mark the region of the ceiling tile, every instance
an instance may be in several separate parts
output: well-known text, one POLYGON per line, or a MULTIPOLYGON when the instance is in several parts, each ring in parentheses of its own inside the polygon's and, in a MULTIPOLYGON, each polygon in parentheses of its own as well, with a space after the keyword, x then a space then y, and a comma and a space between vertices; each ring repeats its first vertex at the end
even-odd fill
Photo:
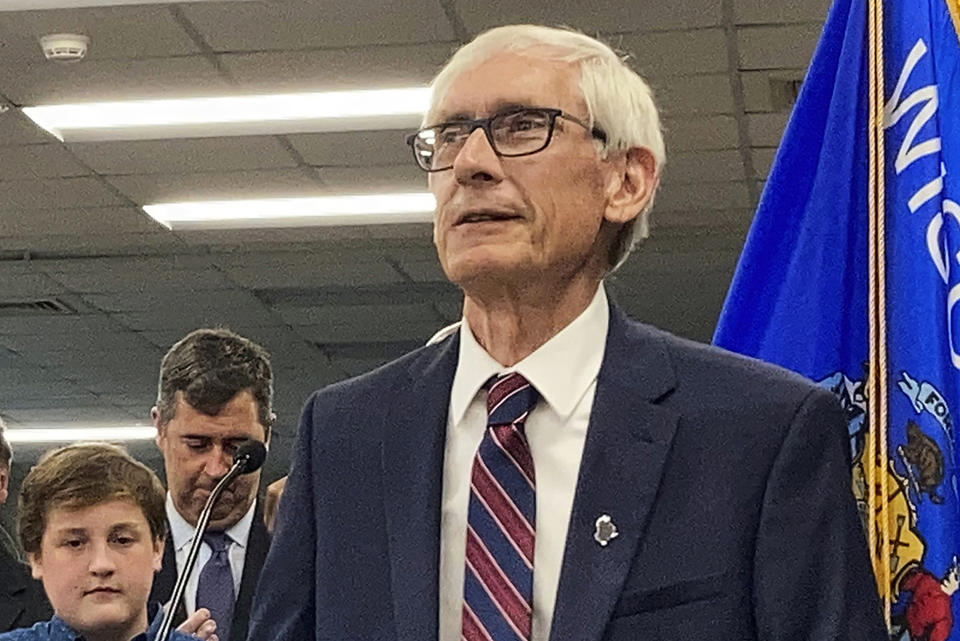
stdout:
POLYGON ((773 112, 774 108, 772 96, 771 82, 783 80, 790 81, 802 79, 804 75, 803 69, 778 69, 759 71, 744 71, 739 74, 744 93, 745 109, 746 113, 773 112))
POLYGON ((736 181, 745 179, 743 164, 739 150, 725 150, 721 151, 691 152, 673 154, 668 160, 664 174, 665 184, 683 184, 707 182, 736 181))
POLYGON ((25 251, 33 255, 93 255, 107 253, 116 253, 123 254, 135 251, 150 253, 161 251, 176 251, 182 247, 182 243, 174 236, 168 232, 116 233, 112 231, 98 234, 64 235, 49 233, 39 235, 13 236, 4 243, 18 251, 25 251))
POLYGON ((108 317, 101 314, 49 314, 41 312, 27 316, 0 316, 0 336, 5 338, 19 335, 42 336, 65 335, 76 334, 81 332, 106 334, 123 329, 108 317))
POLYGON ((733 102, 729 78, 725 75, 704 75, 698 76, 672 78, 667 81, 651 83, 663 117, 671 119, 681 116, 694 115, 727 114, 734 113, 733 102))
POLYGON ((29 215, 20 215, 15 211, 4 212, 0 209, 0 236, 43 236, 55 231, 57 235, 88 236, 104 233, 133 232, 159 232, 164 228, 138 209, 127 207, 91 207, 87 208, 32 209, 29 215))
POLYGON ((790 115, 789 111, 780 112, 747 114, 748 129, 752 145, 756 147, 774 147, 778 146, 790 115))
POLYGON ((7 97, 20 105, 59 104, 134 99, 163 98, 230 94, 236 91, 205 57, 199 56, 127 60, 92 60, 73 65, 29 64, 10 66, 0 65, 0 88, 7 97))
POLYGON ((806 68, 819 38, 821 28, 820 24, 802 24, 800 25, 742 27, 737 30, 739 53, 739 69, 744 70, 788 68, 806 68))
POLYGON ((106 206, 128 204, 95 178, 85 177, 56 179, 24 179, 0 182, 0 211, 15 209, 39 209, 106 206))
POLYGON ((75 33, 90 36, 91 42, 84 64, 91 61, 113 58, 150 58, 198 53, 198 49, 167 8, 152 6, 115 6, 94 8, 7 12, 0 21, 0 40, 4 45, 0 50, 0 66, 33 62, 56 66, 57 62, 46 62, 39 41, 41 36, 56 33, 75 33))
POLYGON ((343 193, 361 193, 378 190, 419 191, 427 191, 426 174, 416 166, 411 158, 408 164, 374 167, 331 167, 320 169, 321 178, 331 191, 343 193))
POLYGON ((60 143, 47 143, 4 148, 0 156, 0 181, 30 178, 42 178, 65 177, 89 175, 91 172, 76 161, 72 156, 60 143))
MULTIPOLYGON (((64 293, 63 287, 43 274, 31 274, 27 273, 15 274, 4 274, 0 275, 0 299, 7 301, 16 301, 33 300, 51 297, 64 293)), ((2 214, 0 214, 0 221, 2 221, 2 214)))
POLYGON ((51 271, 50 276, 70 290, 79 294, 92 293, 127 292, 146 291, 159 288, 188 291, 218 290, 230 287, 232 283, 219 271, 212 269, 189 270, 152 271, 128 270, 121 271, 109 270, 94 272, 51 271))
POLYGON ((679 0, 667 3, 646 3, 640 8, 635 4, 618 0, 598 0, 587 5, 575 0, 526 0, 521 3, 508 0, 461 0, 455 5, 467 29, 474 33, 499 25, 519 23, 576 25, 578 29, 586 33, 618 33, 634 31, 653 31, 715 26, 722 23, 721 0, 679 0))
POLYGON ((755 171, 757 176, 764 178, 768 175, 777 151, 777 148, 756 148, 752 150, 755 171))
POLYGON ((351 47, 340 49, 221 54, 217 59, 246 92, 284 92, 416 86, 427 85, 455 48, 454 42, 413 45, 386 45, 370 47, 351 47))
POLYGON ((662 123, 667 151, 667 159, 670 164, 673 153, 680 152, 706 150, 735 149, 739 144, 736 122, 732 116, 707 116, 703 117, 673 118, 665 119, 662 123))
POLYGON ((321 183, 307 173, 297 169, 226 172, 212 172, 201 174, 170 174, 119 176, 109 177, 108 181, 128 197, 142 205, 154 203, 200 200, 318 195, 324 192, 321 183))
MULTIPOLYGON (((49 143, 56 142, 54 137, 38 127, 18 109, 10 109, 6 111, 0 111, 0 153, 4 156, 13 152, 5 147, 15 146, 24 144, 49 143)), ((0 93, 4 93, 5 87, 0 83, 0 93)))
POLYGON ((423 343, 443 325, 444 321, 430 305, 421 304, 405 305, 361 305, 339 306, 327 305, 307 310, 279 310, 283 316, 290 314, 293 320, 301 320, 310 322, 295 324, 298 331, 308 339, 320 343, 336 343, 394 341, 409 340, 423 343), (390 322, 382 321, 390 318, 390 322))
POLYGON ((750 206, 749 192, 744 182, 721 182, 719 183, 710 183, 666 185, 659 191, 653 213, 655 218, 658 211, 672 211, 676 210, 690 212, 695 214, 701 210, 728 209, 746 208, 750 206))
POLYGON ((210 327, 227 327, 252 326, 269 327, 277 324, 279 320, 262 306, 241 309, 224 309, 182 310, 178 308, 167 309, 163 311, 153 310, 148 312, 124 313, 113 314, 112 318, 135 331, 172 331, 184 335, 197 328, 210 327))
POLYGON ((249 2, 227 5, 229 9, 213 4, 183 4, 182 9, 193 25, 199 29, 207 43, 217 51, 257 51, 283 49, 329 48, 360 44, 374 45, 452 40, 454 35, 440 3, 429 0, 412 0, 387 11, 380 3, 349 0, 326 0, 322 2, 249 2))
POLYGON ((356 166, 399 165, 411 162, 411 150, 405 143, 405 137, 411 130, 384 130, 380 131, 345 132, 297 135, 289 135, 287 138, 308 164, 316 166, 356 166))
POLYGON ((70 150, 97 173, 109 175, 150 174, 176 174, 288 168, 296 167, 297 163, 274 136, 241 136, 240 137, 80 143, 68 145, 70 150))
POLYGON ((792 0, 735 0, 734 8, 735 14, 735 19, 738 24, 759 24, 809 22, 823 23, 831 3, 830 0, 806 0, 799 2, 792 0))
POLYGON ((728 70, 725 35, 722 29, 696 29, 691 30, 633 34, 625 34, 611 39, 616 49, 630 54, 629 62, 633 68, 645 78, 663 78, 673 76, 724 72, 728 70))
POLYGON ((245 266, 223 267, 225 273, 236 282, 246 287, 257 289, 282 287, 289 288, 317 288, 349 282, 353 285, 364 285, 385 284, 402 282, 404 278, 385 261, 359 263, 327 263, 323 262, 309 263, 279 263, 271 267, 253 265, 245 266))
POLYGON ((103 294, 83 294, 83 300, 96 308, 109 313, 128 312, 150 312, 169 313, 170 309, 194 315, 219 311, 234 311, 262 307, 261 302, 248 292, 238 289, 188 291, 172 289, 159 289, 140 292, 118 292, 103 294))

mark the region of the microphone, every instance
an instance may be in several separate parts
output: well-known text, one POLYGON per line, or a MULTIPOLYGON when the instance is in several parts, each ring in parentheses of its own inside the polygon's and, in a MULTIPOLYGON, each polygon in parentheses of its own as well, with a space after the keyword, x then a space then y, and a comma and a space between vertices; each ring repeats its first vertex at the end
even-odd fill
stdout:
POLYGON ((187 556, 183 571, 178 578, 167 610, 154 641, 168 641, 172 626, 174 616, 183 598, 187 582, 196 562, 203 536, 208 526, 213 507, 225 488, 239 475, 255 472, 263 465, 266 457, 266 448, 262 442, 254 440, 247 440, 238 447, 233 457, 233 464, 228 472, 216 485, 210 495, 198 519, 192 543, 187 556))

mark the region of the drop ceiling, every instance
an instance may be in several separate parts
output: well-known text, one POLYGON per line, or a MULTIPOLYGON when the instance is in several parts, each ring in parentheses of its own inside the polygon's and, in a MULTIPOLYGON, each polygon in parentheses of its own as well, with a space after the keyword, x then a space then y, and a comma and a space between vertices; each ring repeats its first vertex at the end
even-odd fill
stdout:
POLYGON ((0 115, 0 301, 59 300, 67 312, 0 310, 0 413, 11 427, 80 422, 143 422, 153 401, 159 359, 172 342, 198 326, 225 325, 262 343, 273 353, 279 425, 271 470, 283 469, 302 402, 314 388, 362 372, 418 344, 459 315, 458 292, 442 278, 426 225, 343 227, 241 231, 170 232, 138 209, 148 202, 256 196, 321 195, 361 189, 421 189, 426 181, 409 161, 400 130, 62 144, 27 121, 17 108, 39 104, 138 98, 425 85, 452 50, 486 27, 521 21, 573 25, 631 52, 633 64, 653 85, 664 116, 669 163, 654 213, 654 235, 610 281, 611 293, 634 315, 683 335, 708 340, 787 115, 771 91, 771 83, 801 79, 827 10, 828 0, 679 0, 675 2, 547 0, 411 0, 387 5, 373 0, 247 0, 0 12, 0 103, 10 108, 0 115), (45 61, 37 41, 41 35, 66 31, 86 34, 93 40, 86 61, 67 65, 45 61))

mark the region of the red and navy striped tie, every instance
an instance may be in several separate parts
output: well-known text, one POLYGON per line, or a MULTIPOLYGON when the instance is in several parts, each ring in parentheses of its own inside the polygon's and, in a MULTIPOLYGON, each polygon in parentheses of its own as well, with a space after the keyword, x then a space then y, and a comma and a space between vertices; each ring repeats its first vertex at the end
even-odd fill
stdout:
POLYGON ((465 596, 462 617, 462 638, 467 641, 529 641, 531 632, 536 504, 534 466, 524 429, 524 421, 539 397, 538 392, 519 374, 511 373, 490 380, 487 399, 488 425, 473 462, 466 545, 465 596))

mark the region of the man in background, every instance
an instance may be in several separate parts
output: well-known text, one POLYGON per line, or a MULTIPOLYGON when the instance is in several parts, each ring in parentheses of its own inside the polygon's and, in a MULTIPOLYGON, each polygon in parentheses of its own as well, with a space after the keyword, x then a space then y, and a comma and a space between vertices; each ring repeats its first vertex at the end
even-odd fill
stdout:
MULTIPOLYGON (((171 596, 178 573, 182 571, 200 513, 213 488, 231 467, 233 455, 240 444, 251 439, 268 444, 275 417, 272 410, 272 373, 268 354, 260 345, 225 329, 199 329, 182 338, 164 355, 160 370, 157 402, 150 412, 157 431, 156 442, 163 456, 167 485, 166 511, 170 529, 164 553, 163 568, 154 581, 151 597, 166 602, 171 596)), ((174 620, 181 620, 201 608, 209 609, 220 641, 245 641, 254 589, 270 543, 257 498, 260 476, 260 471, 239 476, 223 493, 212 513, 209 528, 187 587, 182 611, 174 620)))
MULTIPOLYGON (((15 545, 6 531, 0 528, 0 633, 19 628, 26 627, 50 618, 52 611, 40 584, 31 577, 30 570, 19 558, 15 545)), ((5 434, 5 425, 0 418, 0 508, 8 498, 13 453, 5 434)))

